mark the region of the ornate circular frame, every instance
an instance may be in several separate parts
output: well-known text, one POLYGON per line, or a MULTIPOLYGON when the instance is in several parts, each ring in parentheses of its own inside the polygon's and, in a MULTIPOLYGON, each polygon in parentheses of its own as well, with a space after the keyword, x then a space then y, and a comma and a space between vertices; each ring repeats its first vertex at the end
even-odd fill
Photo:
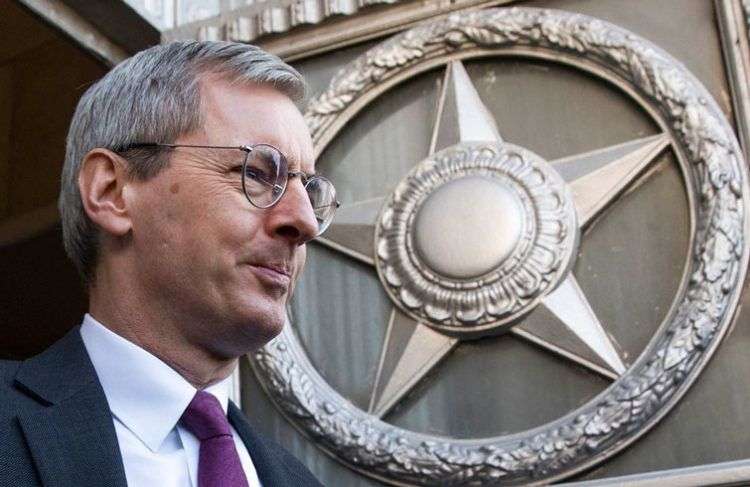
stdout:
POLYGON ((418 321, 447 333, 474 334, 505 327, 533 308, 544 295, 553 290, 570 268, 575 254, 578 230, 570 191, 560 176, 539 156, 526 149, 507 143, 462 143, 442 150, 418 164, 395 188, 383 207, 377 221, 375 234, 376 266, 385 290, 402 310, 418 321), (480 175, 504 182, 517 196, 523 207, 526 227, 514 251, 502 265, 480 276, 469 279, 454 279, 437 274, 422 262, 412 243, 413 220, 421 205, 436 188, 467 175, 480 175))
POLYGON ((691 214, 690 253, 682 285, 664 322, 637 361, 613 384, 581 408, 543 426, 512 435, 474 440, 457 440, 426 435, 394 427, 357 408, 331 388, 315 370, 289 325, 278 338, 253 355, 251 363, 268 394, 287 418, 326 452, 358 471, 392 484, 442 485, 476 483, 502 485, 549 483, 583 470, 621 450, 659 421, 686 391, 710 358, 729 326, 741 293, 750 251, 746 240, 750 224, 745 206, 749 195, 748 175, 737 140, 719 107, 698 81, 675 59, 649 42, 617 26, 587 16, 552 10, 513 8, 463 12, 417 26, 369 50, 337 74, 325 92, 311 102, 305 115, 319 153, 352 116, 378 95, 405 79, 455 59, 502 55, 520 56, 555 61, 586 70, 611 82, 640 102, 663 129, 671 132, 685 178, 691 214))

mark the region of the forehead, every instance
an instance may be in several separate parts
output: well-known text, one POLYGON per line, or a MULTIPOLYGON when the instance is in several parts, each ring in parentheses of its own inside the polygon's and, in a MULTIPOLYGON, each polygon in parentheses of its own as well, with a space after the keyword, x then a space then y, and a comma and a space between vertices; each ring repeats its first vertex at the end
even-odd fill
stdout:
POLYGON ((201 98, 204 122, 201 133, 195 135, 204 137, 203 143, 214 145, 240 145, 266 143, 276 146, 286 155, 291 169, 314 173, 314 155, 312 142, 309 131, 302 115, 293 102, 286 95, 267 85, 230 83, 225 80, 208 77, 201 82, 201 98))

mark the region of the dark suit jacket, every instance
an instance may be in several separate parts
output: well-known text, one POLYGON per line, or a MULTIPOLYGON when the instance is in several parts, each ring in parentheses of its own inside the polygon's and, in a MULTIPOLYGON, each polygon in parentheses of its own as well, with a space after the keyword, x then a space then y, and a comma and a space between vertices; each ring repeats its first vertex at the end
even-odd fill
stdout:
MULTIPOLYGON (((0 486, 25 487, 29 486, 60 487, 126 487, 126 479, 112 418, 104 393, 77 327, 41 354, 22 362, 0 361, 0 486)), ((241 411, 230 401, 227 417, 245 443, 264 487, 313 486, 320 485, 308 470, 280 446, 254 432, 241 411)))

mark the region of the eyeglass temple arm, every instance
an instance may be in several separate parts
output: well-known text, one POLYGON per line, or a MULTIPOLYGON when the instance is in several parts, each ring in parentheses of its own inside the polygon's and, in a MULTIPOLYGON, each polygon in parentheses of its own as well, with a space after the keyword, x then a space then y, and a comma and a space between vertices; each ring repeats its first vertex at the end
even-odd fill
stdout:
POLYGON ((337 201, 330 203, 330 204, 315 206, 314 209, 327 208, 325 207, 335 206, 333 207, 338 208, 341 206, 341 202, 337 201))
POLYGON ((171 149, 183 147, 190 148, 224 149, 241 150, 245 152, 249 152, 253 149, 248 146, 219 146, 205 145, 183 144, 150 143, 136 143, 125 146, 121 151, 123 151, 134 148, 155 147, 169 148, 171 149))

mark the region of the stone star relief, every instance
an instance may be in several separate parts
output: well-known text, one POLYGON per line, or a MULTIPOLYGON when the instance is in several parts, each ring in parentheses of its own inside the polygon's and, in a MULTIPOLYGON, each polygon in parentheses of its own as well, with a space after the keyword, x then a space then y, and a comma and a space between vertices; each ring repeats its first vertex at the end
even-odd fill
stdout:
MULTIPOLYGON (((544 307, 555 319, 542 324, 516 319, 508 326, 488 331, 484 335, 508 333, 585 367, 611 380, 617 379, 628 367, 627 354, 620 349, 596 315, 569 266, 551 286, 543 292, 533 307, 544 307)), ((597 216, 635 181, 671 144, 671 138, 663 133, 588 152, 542 163, 558 174, 572 200, 576 230, 580 234, 594 224, 597 216)), ((425 317, 413 313, 395 298, 367 412, 382 418, 412 390, 414 386, 464 339, 480 339, 483 335, 448 332, 425 317)), ((484 142, 500 147, 506 144, 501 137, 492 116, 482 102, 461 61, 453 61, 447 67, 440 89, 439 103, 428 157, 457 144, 484 142)), ((378 267, 378 250, 375 243, 379 216, 388 196, 342 205, 321 243, 369 265, 378 267)), ((490 201, 484 208, 500 216, 497 225, 505 240, 477 242, 475 250, 462 239, 452 242, 451 236, 429 235, 426 240, 447 252, 461 252, 464 267, 486 266, 488 258, 495 263, 508 255, 502 248, 507 241, 507 233, 515 232, 513 218, 516 213, 503 198, 504 191, 487 182, 490 201)), ((482 216, 485 211, 473 211, 461 224, 460 231, 475 230, 469 233, 477 240, 488 220, 482 216)), ((447 259, 428 244, 423 245, 422 253, 435 270, 447 259)), ((447 189, 438 191, 442 204, 457 204, 447 189)), ((413 224, 419 238, 420 221, 413 224)), ((451 272, 449 267, 436 272, 451 272)), ((571 252, 578 252, 575 243, 571 252)))

